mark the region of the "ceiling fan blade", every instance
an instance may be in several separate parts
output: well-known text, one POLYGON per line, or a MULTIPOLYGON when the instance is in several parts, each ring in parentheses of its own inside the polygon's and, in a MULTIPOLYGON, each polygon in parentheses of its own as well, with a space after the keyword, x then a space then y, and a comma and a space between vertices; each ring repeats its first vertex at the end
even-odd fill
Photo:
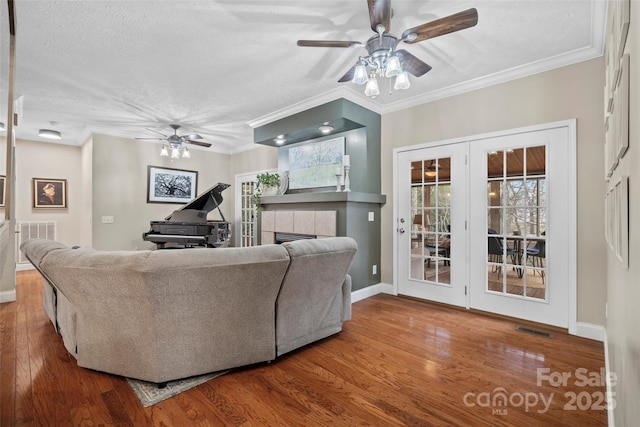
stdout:
POLYGON ((328 40, 324 41, 316 40, 298 40, 297 43, 298 46, 307 47, 318 47, 341 48, 346 48, 361 47, 365 46, 360 42, 354 41, 334 41, 328 40))
POLYGON ((211 147, 212 145, 211 143, 203 142, 202 141, 186 140, 185 143, 196 145, 204 147, 211 147))
POLYGON ((407 43, 412 44, 443 35, 465 29, 476 25, 478 21, 478 14, 476 8, 473 8, 427 23, 405 30, 402 34, 402 39, 407 43))
POLYGON ((160 132, 150 128, 144 128, 147 130, 161 135, 166 138, 168 137, 168 136, 160 132))
POLYGON ((166 138, 152 137, 137 137, 134 139, 141 140, 163 140, 166 138))
POLYGON ((420 77, 430 71, 432 67, 410 53, 405 50, 397 50, 396 52, 401 55, 400 59, 402 64, 403 69, 416 77, 420 77))
POLYGON ((354 76, 355 70, 356 65, 354 65, 345 75, 338 80, 338 82, 348 82, 352 81, 354 76))
POLYGON ((367 0, 368 4, 371 28, 374 32, 378 33, 378 25, 382 25, 384 28, 384 33, 388 33, 390 31, 391 11, 391 0, 367 0))

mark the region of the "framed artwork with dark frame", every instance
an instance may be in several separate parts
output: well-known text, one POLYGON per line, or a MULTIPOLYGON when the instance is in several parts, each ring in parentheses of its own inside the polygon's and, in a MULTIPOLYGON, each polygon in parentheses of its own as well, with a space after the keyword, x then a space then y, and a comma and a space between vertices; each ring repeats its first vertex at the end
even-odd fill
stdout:
POLYGON ((147 203, 174 203, 181 204, 188 203, 197 196, 197 183, 198 171, 192 171, 153 166, 148 166, 148 174, 147 203))
POLYGON ((32 178, 33 208, 67 208, 67 179, 61 179, 32 178))
POLYGON ((5 203, 6 183, 6 177, 2 175, 1 177, 0 175, 0 207, 5 207, 5 203))

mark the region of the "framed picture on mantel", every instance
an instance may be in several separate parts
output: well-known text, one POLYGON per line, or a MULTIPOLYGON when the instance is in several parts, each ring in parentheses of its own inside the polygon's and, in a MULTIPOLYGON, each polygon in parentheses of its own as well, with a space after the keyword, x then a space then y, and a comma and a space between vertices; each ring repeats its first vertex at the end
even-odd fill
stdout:
POLYGON ((322 141, 311 141, 293 145, 288 149, 289 165, 289 189, 299 189, 336 186, 336 171, 343 171, 343 157, 345 153, 345 137, 340 137, 322 141))

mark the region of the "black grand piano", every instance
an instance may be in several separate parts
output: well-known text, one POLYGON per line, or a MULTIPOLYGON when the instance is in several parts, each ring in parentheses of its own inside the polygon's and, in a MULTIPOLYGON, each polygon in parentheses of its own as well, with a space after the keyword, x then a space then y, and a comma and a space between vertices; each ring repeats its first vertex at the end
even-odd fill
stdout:
POLYGON ((217 183, 180 209, 175 211, 163 221, 150 221, 151 229, 143 234, 143 240, 155 243, 158 249, 164 249, 166 244, 171 243, 171 247, 218 247, 229 237, 229 224, 225 219, 220 209, 220 205, 223 200, 221 193, 231 185, 223 183, 217 183), (222 220, 207 220, 207 216, 210 211, 217 208, 222 220))

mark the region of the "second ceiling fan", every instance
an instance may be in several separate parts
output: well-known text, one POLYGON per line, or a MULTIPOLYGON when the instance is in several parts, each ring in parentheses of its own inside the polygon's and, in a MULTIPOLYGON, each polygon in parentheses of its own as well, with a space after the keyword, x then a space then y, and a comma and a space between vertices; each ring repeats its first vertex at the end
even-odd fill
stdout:
POLYGON ((178 135, 177 131, 182 126, 175 124, 168 125, 173 129, 173 133, 171 136, 150 128, 145 128, 148 130, 162 136, 162 138, 156 137, 141 137, 135 138, 141 140, 165 140, 167 143, 161 148, 161 156, 171 156, 172 158, 185 157, 190 157, 190 155, 186 145, 191 144, 206 147, 211 147, 212 144, 199 140, 203 139, 201 135, 194 133, 182 135, 178 135))
POLYGON ((351 48, 356 47, 365 47, 368 52, 367 56, 360 57, 357 62, 338 82, 351 82, 361 85, 366 84, 365 92, 367 96, 376 97, 379 93, 377 77, 395 77, 394 89, 407 89, 410 85, 408 74, 419 77, 430 71, 432 67, 405 50, 396 48, 401 42, 412 44, 475 26, 479 20, 477 10, 473 8, 405 30, 399 38, 389 32, 391 27, 390 23, 392 15, 391 0, 367 0, 371 28, 376 34, 367 40, 366 45, 360 42, 354 41, 309 40, 298 40, 297 45, 305 47, 351 48))

